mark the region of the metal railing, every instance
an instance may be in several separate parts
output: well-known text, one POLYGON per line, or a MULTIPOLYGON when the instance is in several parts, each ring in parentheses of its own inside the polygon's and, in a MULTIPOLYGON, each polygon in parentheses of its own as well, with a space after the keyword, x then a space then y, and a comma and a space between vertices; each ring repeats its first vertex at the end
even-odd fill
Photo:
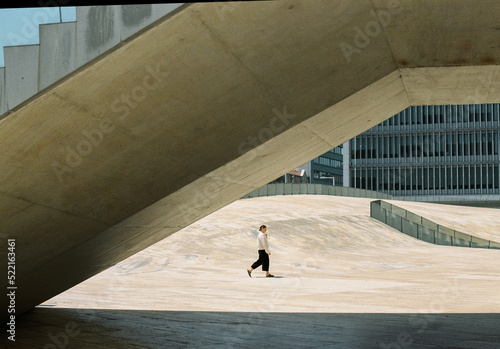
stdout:
POLYGON ((300 184, 294 183, 272 183, 264 186, 244 196, 242 199, 248 198, 269 196, 286 195, 325 195, 338 196, 357 197, 364 198, 385 199, 389 200, 392 199, 392 195, 369 190, 338 186, 325 185, 321 184, 301 183, 300 184))
POLYGON ((449 228, 431 221, 423 217, 397 206, 381 200, 371 201, 370 210, 370 216, 390 226, 407 235, 411 236, 420 240, 439 245, 455 246, 477 248, 500 249, 500 243, 493 241, 484 239, 449 228))

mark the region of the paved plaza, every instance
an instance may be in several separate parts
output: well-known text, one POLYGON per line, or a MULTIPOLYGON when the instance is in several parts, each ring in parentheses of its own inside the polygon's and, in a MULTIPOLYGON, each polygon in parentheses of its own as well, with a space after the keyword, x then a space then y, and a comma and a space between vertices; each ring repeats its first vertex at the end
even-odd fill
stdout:
MULTIPOLYGON (((239 200, 208 216, 162 241, 46 302, 18 319, 16 344, 5 342, 8 348, 228 348, 474 348, 480 349, 500 348, 500 251, 432 245, 402 234, 369 217, 369 199, 326 196, 297 195, 239 200), (257 269, 250 279, 245 270, 257 259, 256 242, 257 228, 267 223, 271 252, 271 272, 279 277, 265 279, 265 273, 257 269)), ((418 210, 421 215, 439 212, 456 220, 450 224, 479 226, 487 219, 483 233, 500 241, 500 216, 495 209, 480 209, 428 204, 407 204, 405 208, 418 210)))

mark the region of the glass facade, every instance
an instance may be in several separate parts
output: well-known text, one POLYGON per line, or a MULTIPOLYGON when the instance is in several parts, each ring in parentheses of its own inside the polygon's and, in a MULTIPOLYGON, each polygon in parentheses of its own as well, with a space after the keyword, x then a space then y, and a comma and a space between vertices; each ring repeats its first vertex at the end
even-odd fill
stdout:
POLYGON ((332 185, 335 183, 335 185, 342 186, 343 182, 343 147, 342 145, 335 148, 315 159, 310 163, 311 165, 310 169, 311 177, 310 182, 312 183, 332 185))
POLYGON ((498 104, 472 105, 424 106, 410 107, 350 141, 350 187, 382 191, 396 196, 415 195, 460 195, 499 194, 500 168, 499 148, 500 126, 500 112, 498 104))

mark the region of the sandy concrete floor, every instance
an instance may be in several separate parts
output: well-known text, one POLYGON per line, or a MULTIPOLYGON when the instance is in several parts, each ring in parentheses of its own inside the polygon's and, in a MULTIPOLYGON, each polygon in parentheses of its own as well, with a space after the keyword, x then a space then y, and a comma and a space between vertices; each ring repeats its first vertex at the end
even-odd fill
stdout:
MULTIPOLYGON (((43 348, 66 342, 68 348, 89 348, 252 347, 263 344, 278 348, 308 347, 343 348, 500 348, 500 251, 431 245, 404 235, 369 217, 369 199, 303 195, 240 200, 216 212, 149 248, 41 305, 20 320, 18 338, 26 347, 43 348), (264 272, 257 270, 250 279, 245 270, 257 259, 256 242, 257 228, 262 224, 268 225, 271 250, 271 272, 279 277, 273 279, 264 277, 264 272), (80 331, 74 336, 64 334, 69 323, 80 331)), ((457 215, 455 207, 439 205, 439 215, 454 217, 456 225, 471 223, 472 230, 483 220, 478 209, 460 208, 464 214, 457 215), (479 216, 466 214, 473 211, 479 216), (459 217, 467 217, 464 223, 459 217)), ((500 216, 486 210, 491 235, 500 232, 500 216)), ((419 204, 419 214, 431 213, 438 207, 431 204, 419 204)))

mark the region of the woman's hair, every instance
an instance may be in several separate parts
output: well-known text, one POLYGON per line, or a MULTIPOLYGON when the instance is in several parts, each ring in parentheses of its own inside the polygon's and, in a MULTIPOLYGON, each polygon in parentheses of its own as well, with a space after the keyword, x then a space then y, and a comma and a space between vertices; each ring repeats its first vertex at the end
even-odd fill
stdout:
POLYGON ((266 225, 261 225, 259 229, 259 231, 262 231, 265 227, 266 229, 266 225))

